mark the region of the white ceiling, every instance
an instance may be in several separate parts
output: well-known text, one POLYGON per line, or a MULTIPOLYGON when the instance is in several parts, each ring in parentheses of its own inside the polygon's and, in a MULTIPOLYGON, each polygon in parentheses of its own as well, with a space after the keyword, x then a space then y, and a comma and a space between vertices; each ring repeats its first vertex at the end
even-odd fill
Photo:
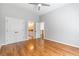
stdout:
POLYGON ((16 5, 25 9, 37 15, 41 15, 49 12, 56 9, 57 8, 61 7, 65 5, 64 3, 46 3, 50 5, 49 7, 47 6, 41 6, 41 7, 40 11, 37 10, 35 5, 30 4, 26 3, 17 3, 16 5))

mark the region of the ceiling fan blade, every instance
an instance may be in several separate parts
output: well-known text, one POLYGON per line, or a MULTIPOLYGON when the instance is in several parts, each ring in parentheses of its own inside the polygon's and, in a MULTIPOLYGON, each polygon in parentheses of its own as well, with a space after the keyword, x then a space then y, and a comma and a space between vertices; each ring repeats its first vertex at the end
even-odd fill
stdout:
POLYGON ((44 6, 51 6, 49 4, 43 3, 41 4, 44 6))
POLYGON ((40 3, 28 3, 34 5, 38 5, 40 3))
POLYGON ((43 3, 30 3, 28 4, 36 5, 41 4, 43 6, 51 6, 49 4, 43 3))

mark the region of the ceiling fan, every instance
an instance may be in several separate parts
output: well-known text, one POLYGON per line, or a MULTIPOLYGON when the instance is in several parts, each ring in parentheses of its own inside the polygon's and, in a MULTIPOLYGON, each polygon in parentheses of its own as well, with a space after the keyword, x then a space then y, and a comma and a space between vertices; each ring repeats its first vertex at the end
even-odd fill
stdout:
POLYGON ((51 6, 49 4, 45 3, 28 3, 36 6, 38 6, 38 11, 40 11, 41 6, 51 6))

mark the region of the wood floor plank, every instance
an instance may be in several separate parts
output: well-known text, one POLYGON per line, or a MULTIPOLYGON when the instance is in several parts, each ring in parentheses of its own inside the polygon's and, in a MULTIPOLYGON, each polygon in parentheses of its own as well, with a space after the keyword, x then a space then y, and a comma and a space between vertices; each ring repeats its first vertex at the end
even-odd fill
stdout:
POLYGON ((79 48, 77 48, 66 45, 51 41, 47 40, 42 40, 39 39, 35 40, 29 40, 21 42, 10 44, 2 46, 0 50, 0 56, 79 56, 79 48))

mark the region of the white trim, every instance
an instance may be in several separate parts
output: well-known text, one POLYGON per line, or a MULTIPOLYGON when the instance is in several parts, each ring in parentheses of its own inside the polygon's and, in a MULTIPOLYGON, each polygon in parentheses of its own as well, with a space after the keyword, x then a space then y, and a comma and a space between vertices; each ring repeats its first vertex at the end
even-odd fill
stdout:
MULTIPOLYGON (((79 48, 79 46, 70 44, 68 43, 61 42, 56 40, 49 39, 45 39, 48 40, 52 41, 63 44, 74 47, 79 48)), ((4 45, 8 45, 6 44, 0 44, 0 48, 4 45)), ((25 41, 25 40, 24 39, 24 41, 25 41)))
POLYGON ((1 46, 6 45, 8 44, 0 44, 1 46))
POLYGON ((9 43, 0 44, 0 46, 11 44, 18 43, 19 42, 29 40, 27 39, 23 40, 17 42, 9 43))
POLYGON ((56 40, 50 39, 46 39, 52 41, 63 44, 74 47, 79 48, 79 46, 72 44, 67 43, 58 41, 56 40))

